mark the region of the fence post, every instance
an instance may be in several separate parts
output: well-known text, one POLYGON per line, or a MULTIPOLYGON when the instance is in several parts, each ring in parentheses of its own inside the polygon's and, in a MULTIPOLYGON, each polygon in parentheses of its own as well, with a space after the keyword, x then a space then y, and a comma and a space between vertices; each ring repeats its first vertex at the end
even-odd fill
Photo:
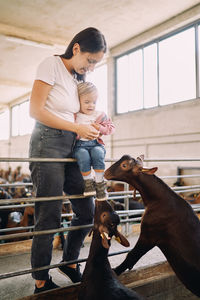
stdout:
MULTIPOLYGON (((129 210, 129 197, 126 197, 124 198, 125 210, 129 210)), ((129 234, 129 222, 127 222, 129 221, 125 222, 125 235, 128 236, 129 234)), ((129 186, 126 182, 124 185, 124 191, 127 191, 125 192, 129 191, 129 186)), ((124 219, 128 220, 129 218, 129 216, 125 216, 127 217, 124 219)))

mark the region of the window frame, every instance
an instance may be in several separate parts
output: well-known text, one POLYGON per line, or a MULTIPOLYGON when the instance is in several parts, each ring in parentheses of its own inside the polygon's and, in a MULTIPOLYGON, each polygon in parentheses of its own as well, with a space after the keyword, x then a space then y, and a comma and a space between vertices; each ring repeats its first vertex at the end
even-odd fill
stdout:
POLYGON ((198 20, 171 31, 146 43, 141 44, 126 51, 125 51, 118 55, 114 57, 114 115, 121 115, 125 114, 132 113, 144 110, 148 110, 169 105, 178 104, 184 102, 198 99, 200 96, 200 55, 199 51, 200 51, 199 47, 200 41, 200 20, 198 20), (196 92, 195 90, 196 97, 191 99, 183 100, 177 102, 161 105, 160 106, 159 77, 159 42, 176 35, 189 29, 194 27, 195 33, 195 78, 196 92), (117 77, 117 60, 122 57, 130 54, 138 50, 142 50, 143 56, 143 64, 144 62, 144 48, 156 43, 157 47, 157 94, 158 92, 157 99, 157 105, 152 107, 146 108, 144 106, 144 79, 143 82, 143 95, 142 108, 137 110, 130 110, 126 112, 121 112, 121 113, 117 111, 118 104, 117 85, 118 78, 117 77))
MULTIPOLYGON (((17 103, 15 104, 10 107, 10 116, 11 122, 10 120, 11 125, 10 132, 10 137, 13 138, 21 136, 30 135, 33 129, 30 132, 26 133, 22 133, 21 131, 21 127, 20 110, 20 106, 24 105, 25 103, 29 104, 30 99, 27 99, 19 103, 17 103), (17 119, 17 129, 16 134, 13 134, 13 110, 14 108, 18 108, 17 119)), ((33 128, 34 126, 34 120, 33 122, 33 128)), ((33 119, 30 117, 29 115, 30 119, 33 119)))
MULTIPOLYGON (((10 136, 10 130, 11 126, 10 121, 10 112, 8 108, 6 109, 5 110, 0 112, 0 119, 3 114, 8 114, 7 119, 8 123, 6 127, 6 133, 7 133, 6 137, 3 136, 2 138, 0 135, 0 142, 9 140, 10 136)), ((1 124, 1 120, 0 122, 1 124)), ((5 127, 4 125, 3 127, 5 127)))

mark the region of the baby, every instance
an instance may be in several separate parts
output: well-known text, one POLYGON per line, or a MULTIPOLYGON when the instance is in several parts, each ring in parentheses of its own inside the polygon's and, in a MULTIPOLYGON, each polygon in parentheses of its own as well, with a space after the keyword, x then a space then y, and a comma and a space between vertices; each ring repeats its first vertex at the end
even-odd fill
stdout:
POLYGON ((78 92, 80 103, 80 112, 76 114, 76 122, 80 124, 89 124, 94 126, 99 132, 99 137, 94 140, 88 140, 78 137, 74 150, 74 156, 77 160, 80 170, 84 180, 84 196, 92 196, 96 191, 96 196, 97 200, 105 200, 108 198, 106 186, 104 179, 105 162, 104 161, 106 152, 102 138, 102 135, 107 135, 113 133, 115 128, 111 120, 104 112, 96 111, 96 103, 98 96, 98 92, 96 86, 90 82, 84 82, 79 84, 78 85, 78 92), (95 173, 95 181, 91 171, 92 166, 95 173))

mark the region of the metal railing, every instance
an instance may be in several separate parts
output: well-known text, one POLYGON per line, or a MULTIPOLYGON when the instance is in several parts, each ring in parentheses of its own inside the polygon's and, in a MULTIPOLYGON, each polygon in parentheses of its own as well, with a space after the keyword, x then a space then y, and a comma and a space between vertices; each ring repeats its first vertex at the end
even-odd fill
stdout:
MULTIPOLYGON (((4 235, 0 235, 0 241, 4 241, 19 238, 23 238, 32 237, 38 235, 52 234, 77 230, 84 228, 91 228, 93 224, 78 226, 69 226, 69 222, 62 222, 62 225, 66 225, 69 227, 63 227, 49 230, 39 231, 33 231, 34 226, 19 227, 2 229, 0 231, 4 235), (5 234, 10 231, 17 231, 22 230, 31 230, 31 231, 20 233, 5 234)), ((129 199, 133 197, 133 191, 128 190, 128 185, 125 184, 124 191, 116 192, 110 192, 108 200, 116 200, 124 198, 125 210, 117 211, 120 217, 121 225, 125 224, 125 233, 129 234, 129 223, 140 222, 145 209, 129 210, 129 199)), ((72 195, 68 196, 46 197, 35 198, 37 197, 7 199, 0 199, 0 210, 19 208, 30 206, 34 206, 34 203, 40 201, 44 201, 63 200, 63 203, 69 203, 71 199, 83 198, 83 195, 72 195)), ((14 272, 4 274, 0 274, 0 279, 2 279, 22 275, 36 271, 56 268, 62 265, 66 265, 79 262, 85 262, 88 258, 81 259, 34 269, 30 269, 14 272)), ((72 163, 76 160, 70 158, 66 159, 44 158, 8 158, 0 158, 0 162, 48 162, 64 162, 72 163)), ((188 186, 182 186, 170 187, 177 193, 196 192, 200 192, 200 185, 190 185, 188 186)), ((166 162, 189 161, 200 161, 200 158, 174 158, 169 159, 165 158, 163 159, 145 159, 144 162, 166 162)), ((14 188, 19 187, 31 187, 32 183, 18 183, 7 183, 0 184, 0 187, 14 188)), ((163 179, 180 178, 189 178, 200 177, 200 174, 193 174, 190 175, 159 176, 163 179)), ((200 205, 196 204, 191 206, 195 212, 200 212, 200 205)), ((109 254, 111 256, 129 252, 130 248, 126 250, 109 254)), ((114 162, 118 159, 106 159, 106 162, 114 162)), ((62 218, 71 216, 74 214, 62 214, 62 218)), ((140 197, 140 195, 137 191, 136 198, 140 197)))

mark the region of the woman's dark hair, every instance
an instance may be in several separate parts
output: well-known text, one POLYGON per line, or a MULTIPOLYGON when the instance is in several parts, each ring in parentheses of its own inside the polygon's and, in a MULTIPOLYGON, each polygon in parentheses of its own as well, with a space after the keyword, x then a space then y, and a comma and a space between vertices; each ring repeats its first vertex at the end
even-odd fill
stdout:
MULTIPOLYGON (((75 43, 78 43, 82 52, 96 53, 102 51, 105 53, 107 49, 107 47, 104 35, 97 29, 92 27, 90 27, 81 31, 77 34, 74 37, 68 46, 64 54, 60 55, 60 57, 67 59, 68 59, 72 58, 73 54, 73 47, 75 43)), ((84 80, 84 75, 76 74, 77 76, 77 80, 84 80)))

